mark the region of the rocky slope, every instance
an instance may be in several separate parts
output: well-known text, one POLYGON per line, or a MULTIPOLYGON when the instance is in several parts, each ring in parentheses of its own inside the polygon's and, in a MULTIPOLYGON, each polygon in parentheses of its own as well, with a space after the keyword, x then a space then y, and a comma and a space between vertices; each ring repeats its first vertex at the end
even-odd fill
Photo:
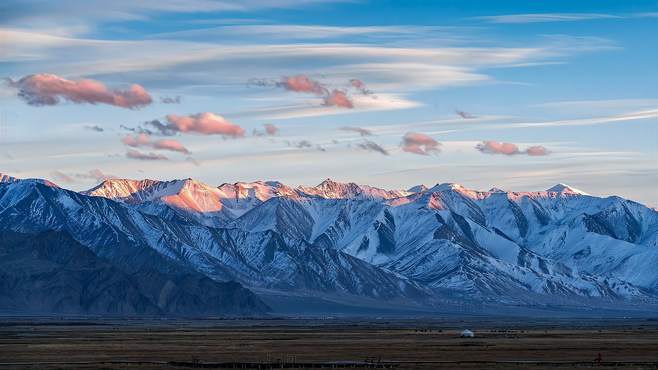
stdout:
POLYGON ((255 290, 353 301, 361 299, 403 305, 430 307, 456 300, 515 305, 550 304, 554 305, 593 304, 598 301, 622 304, 655 304, 658 294, 658 211, 619 197, 598 198, 563 184, 538 192, 475 191, 456 184, 439 184, 432 187, 416 186, 408 190, 393 191, 327 180, 315 187, 293 188, 277 182, 234 183, 214 187, 190 179, 161 182, 150 180, 107 180, 89 191, 76 193, 39 180, 15 180, 5 176, 0 187, 0 230, 23 234, 64 233, 91 253, 118 266, 128 263, 134 273, 148 268, 163 269, 160 259, 217 283, 235 281, 255 290))

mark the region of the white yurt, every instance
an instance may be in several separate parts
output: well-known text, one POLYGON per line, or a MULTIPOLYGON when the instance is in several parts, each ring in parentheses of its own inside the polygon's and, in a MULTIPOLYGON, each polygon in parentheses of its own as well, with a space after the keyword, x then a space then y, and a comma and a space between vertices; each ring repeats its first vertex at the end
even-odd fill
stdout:
POLYGON ((461 333, 460 337, 461 336, 463 338, 473 338, 474 336, 474 332, 468 329, 464 329, 461 333))

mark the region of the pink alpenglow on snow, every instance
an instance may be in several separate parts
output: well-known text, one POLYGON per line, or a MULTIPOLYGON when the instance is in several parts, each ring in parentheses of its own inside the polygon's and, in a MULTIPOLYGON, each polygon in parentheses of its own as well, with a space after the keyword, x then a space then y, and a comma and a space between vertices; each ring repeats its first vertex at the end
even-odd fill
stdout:
POLYGON ((234 137, 243 137, 245 132, 243 128, 230 122, 222 116, 207 112, 186 116, 180 116, 172 114, 166 116, 168 127, 173 130, 186 133, 190 132, 208 135, 220 135, 234 137))
POLYGON ((429 136, 421 133, 412 132, 408 132, 404 137, 402 143, 402 150, 410 153, 422 155, 427 155, 434 152, 435 153, 440 152, 440 148, 441 144, 429 136))
POLYGON ((531 156, 545 156, 551 153, 547 148, 541 146, 532 146, 523 151, 520 150, 518 146, 512 143, 499 142, 495 141, 484 141, 476 145, 476 149, 483 153, 490 154, 499 154, 511 156, 512 155, 525 154, 531 156))
POLYGON ((353 103, 350 99, 346 94, 346 93, 340 90, 334 90, 324 98, 324 104, 328 106, 333 106, 350 109, 354 107, 353 103))
POLYGON ((141 108, 152 103, 152 98, 142 86, 133 83, 127 90, 110 90, 101 82, 89 79, 83 79, 75 81, 66 79, 52 74, 36 74, 26 76, 16 81, 10 81, 10 85, 18 89, 18 96, 25 100, 28 104, 38 106, 59 104, 63 99, 75 103, 106 104, 129 109, 141 108))

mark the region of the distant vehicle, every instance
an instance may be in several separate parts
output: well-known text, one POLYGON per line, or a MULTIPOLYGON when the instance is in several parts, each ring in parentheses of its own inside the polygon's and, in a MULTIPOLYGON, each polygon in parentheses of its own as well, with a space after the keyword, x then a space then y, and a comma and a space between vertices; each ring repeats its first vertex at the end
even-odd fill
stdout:
POLYGON ((474 334, 471 330, 467 329, 466 329, 462 331, 460 337, 463 338, 474 338, 475 335, 474 334))

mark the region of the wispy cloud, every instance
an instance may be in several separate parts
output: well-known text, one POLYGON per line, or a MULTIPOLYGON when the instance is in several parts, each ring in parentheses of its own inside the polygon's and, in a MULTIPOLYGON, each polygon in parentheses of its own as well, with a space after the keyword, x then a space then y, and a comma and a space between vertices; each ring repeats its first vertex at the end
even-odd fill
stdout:
POLYGON ((373 152, 376 152, 385 155, 389 155, 389 152, 384 148, 380 145, 374 142, 369 140, 365 140, 365 141, 361 143, 357 143, 356 146, 361 149, 373 152))
POLYGON ((161 154, 152 152, 146 153, 133 149, 129 149, 126 153, 126 157, 131 159, 151 161, 162 160, 168 160, 169 158, 161 154))
POLYGON ((263 126, 264 130, 254 129, 253 132, 253 136, 258 136, 256 137, 263 136, 274 136, 278 134, 279 128, 273 124, 263 124, 263 126))
POLYGON ((182 100, 180 96, 161 96, 160 99, 160 103, 165 104, 180 104, 182 100))
POLYGON ((186 154, 189 154, 189 150, 185 147, 179 142, 175 140, 171 139, 162 139, 160 140, 154 141, 152 145, 154 149, 158 149, 178 152, 186 154))
POLYGON ((563 22, 589 20, 608 19, 618 19, 623 17, 618 15, 595 13, 528 13, 526 14, 515 14, 474 17, 473 19, 483 20, 491 23, 506 24, 519 24, 532 23, 555 22, 563 22))
POLYGON ((164 139, 152 141, 148 135, 143 133, 132 135, 125 135, 121 140, 123 144, 132 147, 136 148, 143 147, 149 147, 155 149, 173 151, 182 153, 189 154, 189 150, 176 140, 170 139, 164 139))
POLYGON ((86 79, 75 81, 68 80, 52 74, 37 74, 24 77, 16 81, 10 81, 10 85, 18 90, 18 96, 31 105, 38 106, 59 104, 63 99, 75 103, 106 104, 129 109, 139 108, 151 104, 152 98, 141 85, 132 84, 127 90, 110 90, 102 83, 94 80, 86 79))
POLYGON ((538 122, 524 122, 507 124, 497 127, 506 128, 535 127, 548 127, 571 126, 582 126, 604 124, 608 123, 658 118, 658 109, 651 109, 640 111, 623 113, 615 115, 596 117, 571 119, 557 120, 538 122))
POLYGON ((91 179, 97 182, 99 182, 110 179, 114 179, 118 177, 117 176, 109 174, 104 173, 102 170, 98 169, 92 169, 85 173, 77 173, 73 175, 75 177, 81 179, 91 179))
POLYGON ((359 127, 349 127, 345 126, 347 127, 341 127, 340 130, 346 131, 355 132, 362 136, 372 136, 373 134, 371 130, 365 128, 359 127))
POLYGON ((474 17, 470 19, 482 20, 490 23, 503 24, 519 24, 536 23, 559 22, 565 22, 612 19, 652 18, 658 17, 658 13, 654 12, 644 12, 640 13, 609 14, 603 13, 536 13, 514 14, 486 16, 474 17))
POLYGON ((105 131, 104 128, 101 127, 97 125, 87 125, 86 124, 85 129, 97 132, 103 132, 105 131))
POLYGON ((116 176, 105 173, 99 169, 93 169, 86 172, 65 173, 59 170, 55 170, 50 172, 50 176, 57 182, 69 184, 77 182, 79 180, 93 180, 97 182, 103 181, 107 179, 113 179, 118 177, 116 176))
POLYGON ((319 4, 344 2, 349 0, 270 0, 266 1, 254 0, 229 1, 199 0, 162 0, 154 1, 148 0, 135 2, 126 0, 118 0, 107 2, 100 6, 96 2, 75 0, 57 3, 50 3, 37 0, 8 0, 0 4, 0 22, 10 24, 35 28, 61 29, 80 32, 88 32, 100 23, 112 21, 127 21, 146 20, 160 14, 173 13, 209 13, 238 12, 245 13, 258 10, 273 9, 289 9, 307 7, 319 4))
POLYGON ((455 113, 459 116, 464 119, 473 119, 478 118, 470 113, 460 110, 456 110, 455 113))
POLYGON ((70 176, 62 172, 57 170, 54 170, 50 172, 50 176, 54 179, 55 182, 65 183, 69 184, 75 182, 75 180, 70 176))

